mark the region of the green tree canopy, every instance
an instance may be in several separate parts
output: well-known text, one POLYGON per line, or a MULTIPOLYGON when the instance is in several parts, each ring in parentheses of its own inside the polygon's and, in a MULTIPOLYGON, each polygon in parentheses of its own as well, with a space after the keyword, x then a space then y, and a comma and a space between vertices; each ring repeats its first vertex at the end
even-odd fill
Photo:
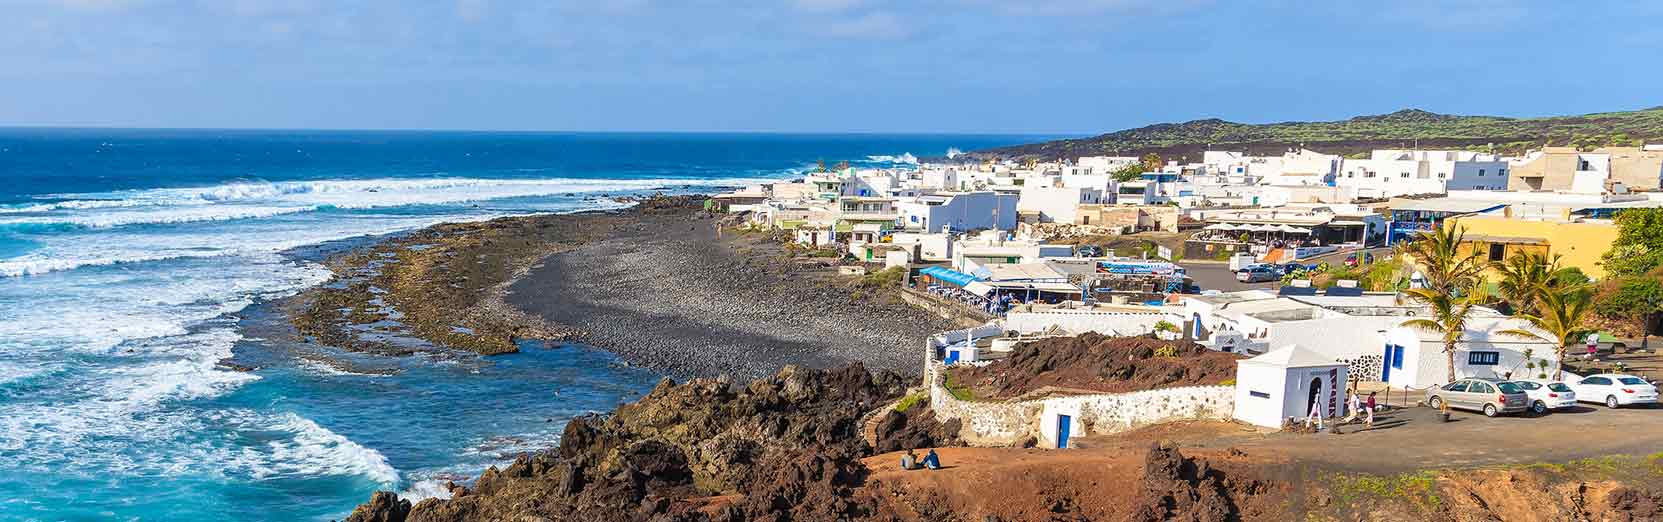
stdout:
POLYGON ((1663 209, 1629 209, 1621 212, 1615 219, 1620 232, 1612 247, 1603 256, 1603 264, 1606 271, 1613 276, 1635 276, 1643 274, 1663 265, 1663 209))
POLYGON ((1119 182, 1125 182, 1137 179, 1148 170, 1141 164, 1131 164, 1112 173, 1113 178, 1119 182))

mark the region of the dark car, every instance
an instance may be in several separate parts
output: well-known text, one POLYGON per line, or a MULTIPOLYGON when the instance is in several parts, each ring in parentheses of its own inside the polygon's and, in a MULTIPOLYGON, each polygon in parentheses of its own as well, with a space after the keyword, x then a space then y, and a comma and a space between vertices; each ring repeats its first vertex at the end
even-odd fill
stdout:
POLYGON ((1092 245, 1082 245, 1076 248, 1076 253, 1078 257, 1103 257, 1103 249, 1100 247, 1092 245))
POLYGON ((1299 263, 1288 263, 1281 266, 1281 273, 1284 275, 1293 274, 1301 271, 1308 270, 1308 267, 1299 263))

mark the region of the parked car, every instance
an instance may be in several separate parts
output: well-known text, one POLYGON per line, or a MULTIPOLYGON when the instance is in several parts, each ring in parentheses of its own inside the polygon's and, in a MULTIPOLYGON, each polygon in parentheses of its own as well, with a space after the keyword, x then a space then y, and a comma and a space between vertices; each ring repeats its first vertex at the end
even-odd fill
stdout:
POLYGON ((1253 266, 1244 267, 1236 273, 1237 280, 1241 282, 1251 283, 1280 280, 1281 276, 1278 269, 1270 265, 1251 265, 1253 266))
POLYGON ((1280 272, 1284 275, 1293 274, 1302 271, 1311 269, 1311 268, 1299 263, 1286 263, 1280 267, 1280 272))
POLYGON ((1642 378, 1625 374, 1597 374, 1584 377, 1579 381, 1568 385, 1576 394, 1578 401, 1603 403, 1610 408, 1617 408, 1621 406, 1637 404, 1654 404, 1658 402, 1658 392, 1656 387, 1642 378))
POLYGON ((1441 408, 1446 404, 1451 408, 1465 409, 1482 412, 1490 418, 1502 414, 1522 412, 1529 408, 1529 399, 1526 393, 1513 382, 1486 378, 1469 378, 1458 380, 1445 386, 1428 389, 1426 403, 1433 408, 1441 408))
POLYGON ((1082 245, 1077 248, 1077 256, 1082 257, 1091 258, 1102 257, 1104 252, 1101 247, 1093 245, 1082 245))
POLYGON ((1552 410, 1567 408, 1575 406, 1577 402, 1575 392, 1563 382, 1553 381, 1538 381, 1519 380, 1511 382, 1524 391, 1529 398, 1531 411, 1540 415, 1552 410))

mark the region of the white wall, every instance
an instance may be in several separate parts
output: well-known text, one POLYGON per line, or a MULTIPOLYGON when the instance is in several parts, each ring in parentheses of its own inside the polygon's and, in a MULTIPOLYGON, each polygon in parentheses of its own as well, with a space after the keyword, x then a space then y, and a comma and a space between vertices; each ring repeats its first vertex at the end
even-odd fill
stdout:
POLYGON ((1451 174, 1446 184, 1446 190, 1506 190, 1508 180, 1507 161, 1496 161, 1463 161, 1451 162, 1446 166, 1434 165, 1434 170, 1443 171, 1446 167, 1451 174))
POLYGON ((1233 395, 1235 403, 1234 418, 1256 425, 1280 429, 1285 418, 1294 417, 1303 418, 1309 415, 1308 402, 1313 380, 1320 381, 1318 402, 1322 405, 1321 417, 1330 419, 1344 416, 1346 412, 1345 386, 1348 381, 1347 368, 1343 365, 1299 368, 1285 368, 1256 364, 1239 364, 1236 384, 1233 395), (1270 397, 1253 396, 1253 391, 1270 397))
POLYGON ((892 235, 892 244, 904 246, 916 245, 920 259, 927 261, 948 261, 952 259, 952 238, 949 234, 933 233, 919 233, 897 232, 892 235))
POLYGON ((1258 364, 1242 365, 1238 364, 1234 394, 1234 406, 1233 418, 1255 425, 1279 429, 1282 422, 1286 390, 1285 373, 1282 369, 1258 364), (1255 396, 1253 392, 1269 396, 1255 396))
POLYGON ((1102 202, 1103 192, 1099 190, 1080 188, 1056 187, 1023 187, 1017 206, 1017 211, 1038 211, 1043 221, 1061 223, 1074 223, 1077 206, 1081 204, 1096 204, 1102 202))
MULTIPOLYGON (((1528 348, 1532 351, 1532 359, 1546 360, 1551 368, 1559 363, 1550 343, 1508 339, 1500 342, 1492 342, 1485 340, 1464 342, 1458 345, 1455 355, 1456 378, 1477 377, 1503 378, 1508 371, 1513 372, 1513 378, 1533 377, 1525 367, 1526 361, 1522 351, 1528 348), (1499 354, 1499 365, 1468 365, 1469 354, 1474 351, 1493 351, 1499 354)), ((1392 369, 1389 384, 1395 387, 1407 387, 1419 389, 1448 383, 1447 374, 1448 361, 1441 342, 1420 340, 1420 333, 1406 327, 1399 327, 1388 331, 1385 337, 1388 343, 1404 346, 1404 369, 1392 369)))
POLYGON ((1078 310, 1051 310, 1034 312, 1010 312, 1005 319, 1005 328, 1025 334, 1041 332, 1053 326, 1074 334, 1093 332, 1105 335, 1120 336, 1141 335, 1152 331, 1155 324, 1168 316, 1162 312, 1140 313, 1078 310))

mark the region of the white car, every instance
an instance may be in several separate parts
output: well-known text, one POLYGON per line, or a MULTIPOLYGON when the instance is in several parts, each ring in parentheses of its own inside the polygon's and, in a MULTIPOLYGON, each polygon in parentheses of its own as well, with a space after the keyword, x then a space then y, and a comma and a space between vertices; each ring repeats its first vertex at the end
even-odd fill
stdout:
POLYGON ((1641 378, 1625 374, 1598 374, 1585 377, 1577 382, 1568 385, 1574 391, 1579 401, 1603 403, 1610 408, 1636 404, 1654 404, 1658 402, 1658 392, 1656 387, 1641 378))
POLYGON ((1525 392, 1531 401, 1529 407, 1532 412, 1538 414, 1543 414, 1551 410, 1556 410, 1575 406, 1577 402, 1575 392, 1563 382, 1553 381, 1511 381, 1525 392))

